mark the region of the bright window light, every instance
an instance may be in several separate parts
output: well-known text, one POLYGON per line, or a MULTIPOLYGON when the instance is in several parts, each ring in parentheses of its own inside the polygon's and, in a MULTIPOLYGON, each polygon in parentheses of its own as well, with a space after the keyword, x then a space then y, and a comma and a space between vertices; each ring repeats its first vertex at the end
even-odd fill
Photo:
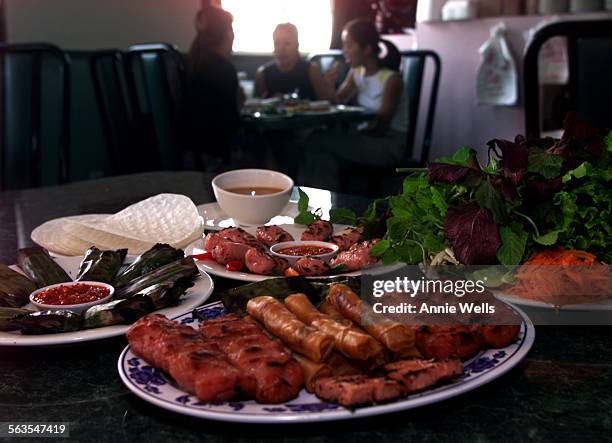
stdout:
POLYGON ((245 52, 268 53, 273 51, 272 34, 276 24, 290 22, 297 26, 299 33, 300 51, 304 53, 325 51, 329 49, 332 30, 331 0, 222 0, 223 8, 230 12, 234 18, 233 24, 235 35, 235 39, 233 48, 235 52, 245 52))

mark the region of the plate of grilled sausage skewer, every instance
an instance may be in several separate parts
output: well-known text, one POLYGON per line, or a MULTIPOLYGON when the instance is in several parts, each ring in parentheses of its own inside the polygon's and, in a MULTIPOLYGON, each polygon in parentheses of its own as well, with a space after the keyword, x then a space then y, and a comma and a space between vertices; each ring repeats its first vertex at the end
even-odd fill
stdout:
MULTIPOLYGON (((197 262, 199 267, 210 274, 231 279, 254 282, 281 276, 325 277, 330 276, 356 276, 367 270, 382 268, 382 264, 378 258, 369 254, 378 239, 364 240, 362 228, 330 223, 324 220, 319 220, 308 226, 292 224, 252 227, 231 227, 209 233, 203 238, 187 246, 186 253, 198 258, 197 262), (326 257, 314 254, 296 252, 292 258, 275 252, 275 247, 284 245, 308 248, 313 245, 326 246, 334 253, 326 257)), ((402 267, 400 262, 384 268, 386 272, 402 267)))
POLYGON ((290 280, 283 294, 257 295, 268 288, 244 288, 268 282, 255 283, 231 290, 222 295, 223 302, 216 302, 170 320, 162 316, 150 315, 136 322, 127 333, 129 344, 119 357, 118 368, 121 379, 130 390, 145 401, 174 412, 201 418, 243 423, 294 423, 349 419, 401 411, 437 402, 460 395, 496 379, 516 365, 525 357, 534 342, 535 332, 531 321, 518 309, 508 306, 516 317, 516 324, 500 326, 409 326, 391 321, 368 323, 361 318, 365 304, 348 283, 331 283, 318 296, 306 288, 312 280, 298 277, 290 280), (290 292, 302 289, 307 292, 290 292))

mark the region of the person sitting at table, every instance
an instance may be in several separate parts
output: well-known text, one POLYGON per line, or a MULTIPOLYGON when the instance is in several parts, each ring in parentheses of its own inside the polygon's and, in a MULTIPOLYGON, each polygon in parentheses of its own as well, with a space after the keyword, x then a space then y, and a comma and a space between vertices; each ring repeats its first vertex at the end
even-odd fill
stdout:
POLYGON ((375 114, 375 118, 370 122, 349 133, 329 132, 314 134, 304 152, 305 157, 301 174, 303 183, 335 190, 339 189, 343 164, 349 161, 366 165, 384 166, 397 164, 401 160, 406 149, 408 125, 408 106, 401 76, 398 71, 401 60, 401 56, 397 48, 390 42, 381 39, 373 23, 365 19, 355 19, 345 25, 342 35, 344 57, 350 66, 350 70, 335 95, 335 100, 339 103, 347 103, 353 100, 367 111, 375 114), (381 42, 386 48, 386 56, 381 58, 381 42))
POLYGON ((210 6, 199 11, 196 20, 197 35, 192 43, 187 60, 187 77, 185 115, 186 144, 195 153, 196 163, 199 155, 204 154, 229 160, 232 140, 239 127, 240 110, 245 100, 244 94, 238 83, 237 71, 230 61, 234 37, 232 24, 233 18, 231 14, 217 7, 210 6))
POLYGON ((300 98, 314 100, 332 100, 333 90, 324 78, 318 65, 304 60, 299 53, 298 31, 295 25, 288 23, 278 24, 273 33, 274 51, 274 60, 260 67, 256 73, 255 86, 255 96, 265 98, 280 96, 296 92, 300 98))

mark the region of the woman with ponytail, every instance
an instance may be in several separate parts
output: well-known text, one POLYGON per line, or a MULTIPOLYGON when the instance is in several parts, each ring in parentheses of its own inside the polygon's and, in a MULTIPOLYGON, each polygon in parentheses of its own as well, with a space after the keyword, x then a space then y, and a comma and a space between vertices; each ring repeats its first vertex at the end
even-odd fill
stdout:
POLYGON ((310 185, 338 190, 343 163, 348 161, 380 166, 397 164, 401 160, 406 149, 408 125, 408 106, 399 69, 401 56, 394 44, 381 39, 373 23, 364 19, 356 19, 346 24, 342 34, 344 56, 351 69, 336 93, 335 98, 338 103, 348 103, 353 101, 376 115, 370 123, 349 134, 328 132, 316 134, 310 148, 305 151, 306 156, 303 180, 310 185), (385 55, 381 58, 381 45, 385 46, 385 55))
POLYGON ((216 157, 222 157, 227 160, 231 151, 231 141, 239 126, 239 114, 245 98, 240 89, 236 70, 230 61, 234 37, 231 14, 217 7, 210 6, 199 11, 196 20, 197 35, 190 49, 187 62, 187 86, 185 116, 187 143, 197 156, 203 153, 216 157))

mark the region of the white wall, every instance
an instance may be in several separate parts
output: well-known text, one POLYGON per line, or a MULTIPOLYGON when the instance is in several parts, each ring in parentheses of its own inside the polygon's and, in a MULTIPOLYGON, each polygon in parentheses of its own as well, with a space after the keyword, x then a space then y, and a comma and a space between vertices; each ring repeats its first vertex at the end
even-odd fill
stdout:
POLYGON ((65 49, 127 48, 130 44, 149 42, 166 42, 176 44, 183 51, 187 50, 194 35, 194 18, 201 0, 6 0, 8 42, 46 42, 53 43, 65 49))
MULTIPOLYGON (((419 48, 435 50, 440 56, 442 61, 442 72, 433 132, 431 158, 448 155, 461 146, 471 146, 483 155, 487 152, 486 141, 495 138, 513 139, 517 134, 524 134, 525 128, 522 75, 525 34, 545 19, 551 20, 550 16, 518 16, 514 17, 499 17, 457 22, 417 23, 416 35, 419 48), (489 37, 491 27, 503 20, 509 28, 507 34, 509 45, 516 61, 520 80, 519 85, 520 97, 518 105, 509 107, 501 107, 476 104, 476 75, 480 60, 478 49, 489 37)), ((610 12, 597 14, 563 15, 558 18, 568 20, 610 18, 610 12)))

